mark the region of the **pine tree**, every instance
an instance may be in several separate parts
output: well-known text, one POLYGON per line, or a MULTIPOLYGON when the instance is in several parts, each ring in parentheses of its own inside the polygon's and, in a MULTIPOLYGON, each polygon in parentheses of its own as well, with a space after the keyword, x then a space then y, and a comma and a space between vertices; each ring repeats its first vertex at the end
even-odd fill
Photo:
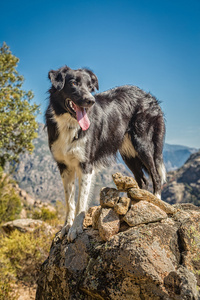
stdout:
POLYGON ((37 123, 35 119, 39 111, 39 105, 29 103, 33 97, 32 91, 23 91, 22 86, 25 79, 17 72, 16 68, 20 60, 12 54, 5 41, 0 49, 0 166, 4 168, 6 162, 18 162, 20 154, 26 152, 24 151, 32 152, 34 147, 32 141, 36 136, 37 123))

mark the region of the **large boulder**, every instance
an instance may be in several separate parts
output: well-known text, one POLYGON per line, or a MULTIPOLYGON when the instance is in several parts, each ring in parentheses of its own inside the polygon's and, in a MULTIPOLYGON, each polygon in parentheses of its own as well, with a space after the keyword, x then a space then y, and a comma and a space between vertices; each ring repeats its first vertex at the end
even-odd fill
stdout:
POLYGON ((15 230, 17 230, 24 233, 29 232, 33 232, 38 229, 41 228, 47 232, 47 234, 52 233, 53 231, 52 227, 48 224, 41 220, 36 220, 28 218, 24 218, 26 219, 18 219, 5 223, 2 225, 2 229, 8 234, 15 230))
POLYGON ((127 212, 117 214, 115 207, 116 203, 121 203, 120 197, 116 200, 116 192, 106 190, 101 196, 101 206, 89 211, 90 222, 85 222, 89 227, 85 227, 83 233, 79 234, 73 243, 68 243, 66 235, 61 241, 58 234, 54 239, 48 258, 42 265, 37 282, 38 284, 36 296, 36 300, 93 299, 111 299, 115 300, 130 299, 136 300, 145 299, 160 300, 158 299, 168 300, 172 299, 177 300, 200 300, 199 286, 200 286, 200 209, 190 204, 172 206, 166 205, 160 200, 138 188, 134 181, 117 174, 117 187, 129 194, 130 205, 127 212), (113 196, 117 202, 111 207, 113 196))
POLYGON ((99 236, 98 231, 88 227, 73 243, 68 243, 66 237, 62 240, 55 240, 50 251, 49 257, 42 265, 38 280, 38 284, 36 300, 89 299, 139 299, 175 299, 179 300, 186 299, 200 299, 200 294, 197 292, 200 285, 200 231, 199 227, 200 219, 200 211, 190 210, 186 211, 180 210, 171 218, 164 219, 160 222, 139 225, 128 229, 115 235, 107 242, 102 241, 99 236))

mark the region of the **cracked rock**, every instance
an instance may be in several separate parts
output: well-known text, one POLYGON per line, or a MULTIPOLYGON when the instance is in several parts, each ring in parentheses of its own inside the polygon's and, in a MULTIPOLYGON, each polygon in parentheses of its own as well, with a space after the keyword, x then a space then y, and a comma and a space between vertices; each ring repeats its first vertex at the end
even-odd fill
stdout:
POLYGON ((130 226, 135 226, 141 224, 149 223, 159 221, 163 219, 167 218, 167 214, 162 210, 158 207, 146 201, 141 201, 137 203, 133 205, 132 204, 130 209, 124 217, 123 220, 130 226))

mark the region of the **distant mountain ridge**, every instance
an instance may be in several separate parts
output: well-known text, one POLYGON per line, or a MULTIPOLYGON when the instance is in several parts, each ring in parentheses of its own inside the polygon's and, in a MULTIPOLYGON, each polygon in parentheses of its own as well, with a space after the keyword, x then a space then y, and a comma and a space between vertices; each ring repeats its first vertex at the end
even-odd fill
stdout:
POLYGON ((200 150, 190 156, 183 166, 177 170, 169 172, 167 178, 168 176, 167 184, 163 188, 162 195, 162 199, 171 204, 178 203, 191 203, 195 205, 200 206, 200 150))
MULTIPOLYGON (((34 140, 34 144, 35 148, 32 155, 28 154, 28 153, 21 155, 19 164, 16 168, 16 172, 14 174, 14 178, 19 184, 20 188, 25 190, 36 199, 40 199, 44 201, 48 200, 52 202, 64 199, 64 195, 62 183, 57 166, 53 159, 48 146, 47 132, 43 124, 39 124, 38 133, 38 138, 34 140)), ((98 204, 99 198, 99 190, 104 186, 114 187, 111 175, 118 171, 126 175, 131 175, 131 173, 124 163, 121 157, 119 155, 118 161, 108 168, 102 170, 96 177, 93 196, 91 199, 93 204, 98 204)), ((165 144, 164 153, 164 159, 167 170, 173 170, 179 167, 189 158, 190 154, 197 150, 196 149, 182 146, 171 145, 165 144)))
POLYGON ((167 171, 171 171, 176 169, 182 166, 190 156, 192 154, 198 151, 196 150, 198 149, 189 147, 179 145, 175 145, 167 144, 167 142, 164 146, 163 156, 166 168, 167 171))

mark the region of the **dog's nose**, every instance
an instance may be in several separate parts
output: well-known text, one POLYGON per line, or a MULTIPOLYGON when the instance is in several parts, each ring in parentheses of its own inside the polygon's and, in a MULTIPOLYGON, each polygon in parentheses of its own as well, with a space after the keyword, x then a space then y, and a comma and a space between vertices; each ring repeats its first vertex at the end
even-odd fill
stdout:
POLYGON ((84 99, 84 103, 87 107, 91 107, 95 102, 95 98, 93 97, 89 97, 91 98, 84 99))

